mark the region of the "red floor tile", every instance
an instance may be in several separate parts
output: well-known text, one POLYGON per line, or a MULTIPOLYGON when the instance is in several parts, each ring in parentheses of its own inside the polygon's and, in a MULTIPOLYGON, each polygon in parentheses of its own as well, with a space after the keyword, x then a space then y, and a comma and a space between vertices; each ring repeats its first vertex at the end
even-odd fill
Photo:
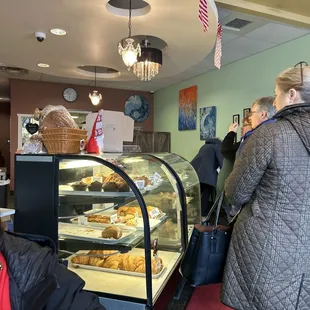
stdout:
POLYGON ((212 310, 231 310, 232 308, 226 306, 221 303, 220 298, 220 294, 221 284, 214 284, 210 285, 202 286, 195 288, 195 289, 192 296, 190 301, 187 307, 187 310, 207 310, 205 309, 212 310))

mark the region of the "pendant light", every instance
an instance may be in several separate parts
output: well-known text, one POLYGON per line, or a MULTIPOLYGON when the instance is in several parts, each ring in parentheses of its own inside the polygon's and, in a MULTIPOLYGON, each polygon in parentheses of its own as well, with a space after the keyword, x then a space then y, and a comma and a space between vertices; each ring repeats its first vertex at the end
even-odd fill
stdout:
MULTIPOLYGON (((102 99, 102 95, 97 90, 93 90, 93 92, 91 93, 89 93, 89 97, 93 105, 97 106, 100 102, 102 99)), ((95 67, 95 89, 96 87, 96 65, 95 67)))
POLYGON ((133 73, 142 81, 149 81, 158 74, 160 69, 162 65, 162 52, 160 49, 154 48, 149 47, 150 44, 146 38, 145 40, 141 41, 143 45, 141 49, 141 56, 138 57, 137 61, 133 66, 133 73))
POLYGON ((133 64, 137 62, 137 57, 141 55, 141 48, 139 43, 137 43, 135 47, 134 43, 134 39, 131 36, 131 30, 132 22, 131 24, 132 12, 132 6, 131 1, 133 0, 129 0, 129 19, 128 24, 129 34, 127 38, 125 40, 126 44, 124 48, 121 43, 119 43, 118 50, 119 53, 122 57, 123 61, 127 67, 128 71, 130 71, 130 70, 133 65, 133 64))

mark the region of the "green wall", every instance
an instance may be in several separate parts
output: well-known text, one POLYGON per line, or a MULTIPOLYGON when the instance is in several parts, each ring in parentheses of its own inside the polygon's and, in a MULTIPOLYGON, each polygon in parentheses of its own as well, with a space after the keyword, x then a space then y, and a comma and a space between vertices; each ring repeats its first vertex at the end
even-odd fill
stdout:
POLYGON ((302 60, 306 61, 310 63, 310 34, 250 57, 225 66, 218 70, 213 70, 204 74, 183 82, 155 92, 154 112, 155 130, 171 132, 172 136, 172 151, 181 155, 190 161, 203 143, 200 139, 199 124, 199 107, 217 106, 217 115, 216 136, 222 138, 226 135, 229 126, 232 122, 232 114, 239 114, 242 120, 243 108, 250 107, 252 102, 259 97, 273 95, 274 91, 276 76, 282 71, 288 67, 293 66, 297 63, 302 60), (197 129, 193 131, 178 131, 178 102, 179 90, 193 85, 198 85, 198 96, 197 129))

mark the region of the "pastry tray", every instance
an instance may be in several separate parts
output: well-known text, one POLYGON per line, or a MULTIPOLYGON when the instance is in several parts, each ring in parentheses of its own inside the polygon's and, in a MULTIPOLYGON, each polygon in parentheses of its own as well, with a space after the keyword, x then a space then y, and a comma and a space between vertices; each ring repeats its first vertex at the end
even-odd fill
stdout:
POLYGON ((59 238, 68 238, 72 239, 89 241, 94 242, 108 244, 115 244, 122 243, 132 235, 133 231, 131 230, 123 230, 122 237, 118 239, 114 239, 102 238, 101 234, 104 229, 104 227, 101 229, 97 229, 89 225, 76 225, 67 223, 63 223, 59 222, 58 231, 59 238))
MULTIPOLYGON (((109 223, 104 223, 88 222, 88 226, 94 227, 103 228, 113 225, 118 226, 124 229, 125 230, 144 230, 144 227, 143 218, 137 218, 137 226, 129 226, 123 223, 117 223, 113 224, 109 223)), ((161 217, 158 219, 150 219, 149 217, 150 229, 152 230, 154 229, 162 223, 167 217, 165 213, 163 213, 161 217)), ((117 213, 117 211, 115 210, 110 210, 104 211, 100 212, 93 212, 97 215, 103 215, 110 216, 117 213)), ((76 217, 69 220, 75 225, 78 224, 78 217, 76 217)), ((87 212, 87 216, 93 213, 87 212)))
MULTIPOLYGON (((71 262, 72 257, 74 257, 74 255, 67 258, 67 261, 68 259, 70 263, 73 268, 79 268, 83 269, 96 271, 103 272, 107 272, 116 274, 120 274, 130 276, 142 277, 145 278, 147 274, 143 273, 133 272, 120 270, 116 269, 105 268, 87 265, 77 264, 71 262)), ((155 279, 156 279, 160 278, 165 271, 166 268, 164 266, 163 269, 157 274, 152 274, 152 278, 155 279)), ((77 253, 80 254, 80 251, 77 253)))

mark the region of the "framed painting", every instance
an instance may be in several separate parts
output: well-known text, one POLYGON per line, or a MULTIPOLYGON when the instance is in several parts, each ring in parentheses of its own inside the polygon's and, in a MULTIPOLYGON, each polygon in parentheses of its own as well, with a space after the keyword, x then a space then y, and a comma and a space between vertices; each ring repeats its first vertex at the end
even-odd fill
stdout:
POLYGON ((193 86, 188 88, 180 90, 179 95, 179 109, 178 124, 178 128, 180 131, 187 130, 196 130, 197 116, 197 86, 193 86))
POLYGON ((209 138, 215 138, 216 134, 216 108, 217 107, 213 106, 212 107, 200 108, 200 140, 205 140, 209 138))
POLYGON ((250 116, 251 110, 250 108, 247 108, 243 109, 243 118, 245 118, 249 116, 250 116))
POLYGON ((240 125, 240 114, 236 114, 234 115, 233 116, 233 123, 238 123, 236 124, 240 125))

